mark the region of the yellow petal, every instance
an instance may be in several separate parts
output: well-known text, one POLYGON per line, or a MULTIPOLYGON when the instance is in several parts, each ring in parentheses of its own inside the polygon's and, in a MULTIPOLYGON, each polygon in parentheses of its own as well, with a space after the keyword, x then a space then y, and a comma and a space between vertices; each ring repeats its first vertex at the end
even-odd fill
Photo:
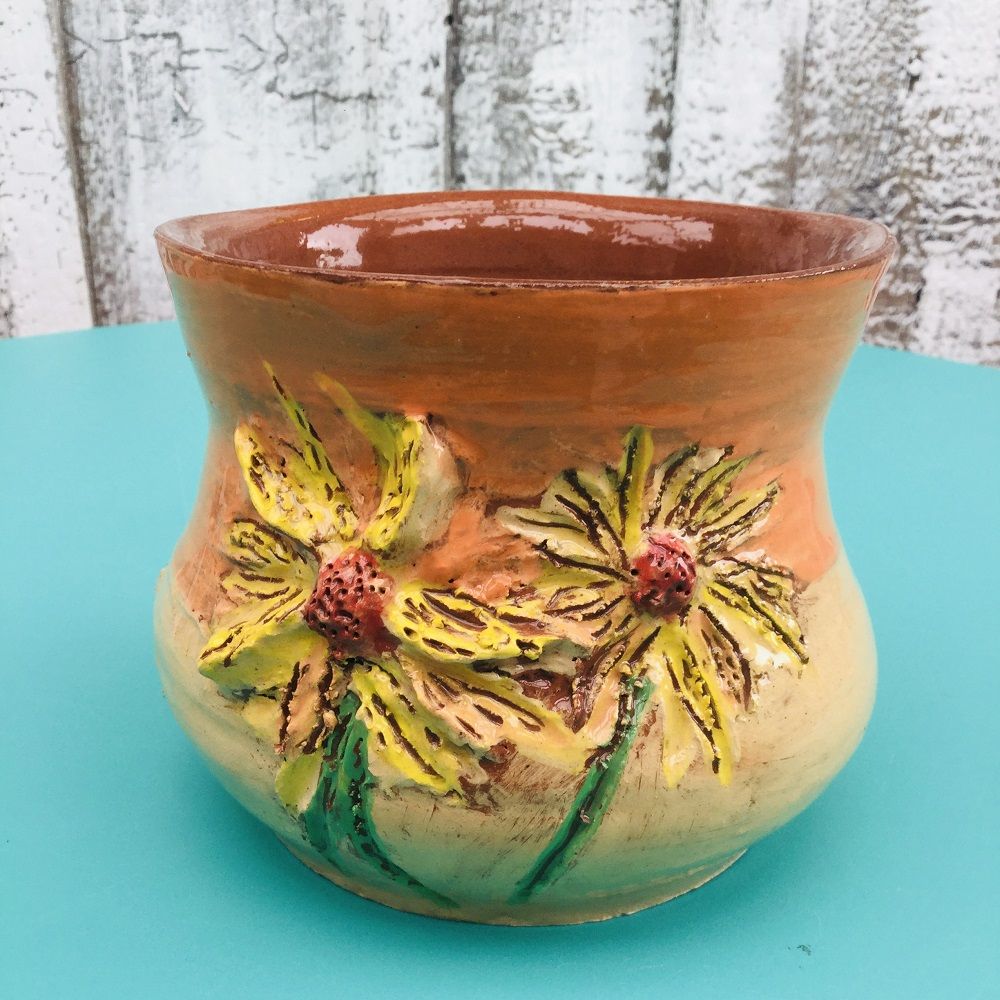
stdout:
POLYGON ((350 684, 360 699, 362 716, 372 736, 368 750, 387 764, 403 779, 442 795, 449 794, 464 795, 461 780, 480 781, 484 779, 475 754, 455 742, 447 728, 421 704, 405 674, 389 660, 381 664, 370 663, 366 670, 356 666, 350 684))
POLYGON ((560 715, 525 694, 516 681, 496 673, 478 672, 463 664, 434 662, 403 656, 401 662, 423 707, 448 726, 455 739, 483 751, 506 740, 512 743, 518 751, 531 759, 573 772, 582 770, 594 746, 569 729, 560 715))
POLYGON ((255 602, 265 606, 276 602, 299 606, 298 598, 307 598, 313 587, 316 573, 314 565, 291 540, 268 526, 255 521, 240 518, 231 524, 227 534, 224 551, 237 568, 223 579, 224 590, 238 603, 255 602))
POLYGON ((303 754, 282 763, 275 778, 275 789, 286 808, 300 813, 306 809, 316 789, 323 757, 322 750, 307 754, 303 754))
POLYGON ((263 696, 250 696, 243 702, 238 703, 241 716, 244 722, 266 743, 273 746, 280 726, 280 709, 279 704, 274 694, 263 696))
POLYGON ((256 570, 276 570, 287 575, 296 567, 305 567, 308 561, 292 540, 268 525, 249 519, 236 519, 230 524, 225 541, 224 551, 228 558, 237 565, 256 570))
POLYGON ((361 407, 342 384, 320 374, 316 382, 331 397, 347 419, 368 438, 374 449, 380 472, 380 502, 363 535, 369 548, 382 555, 399 558, 404 554, 426 545, 438 538, 446 526, 452 504, 459 491, 458 474, 449 450, 436 436, 424 420, 400 415, 376 415, 361 407))
MULTIPOLYGON (((734 756, 734 746, 729 706, 725 703, 709 650, 699 632, 686 629, 678 624, 662 628, 656 643, 656 652, 663 657, 663 676, 659 683, 660 699, 665 703, 672 698, 676 699, 694 724, 694 728, 703 743, 712 767, 722 784, 728 784, 731 779, 734 756)), ((674 770, 666 774, 668 780, 675 776, 681 742, 679 733, 668 733, 665 728, 665 740, 671 740, 671 748, 663 750, 665 761, 672 762, 674 770)), ((667 712, 666 722, 676 717, 676 712, 667 712)))
POLYGON ((613 470, 597 475, 581 470, 568 469, 558 476, 544 493, 537 508, 502 508, 498 515, 502 523, 510 530, 532 541, 543 555, 556 566, 587 571, 606 577, 624 579, 627 575, 627 559, 623 542, 618 491, 618 475, 613 470))
POLYGON ((556 636, 544 634, 512 612, 506 617, 471 596, 450 590, 426 588, 418 583, 410 583, 397 590, 384 616, 386 626, 404 645, 418 654, 443 661, 472 662, 518 658, 537 660, 546 646, 556 640, 556 636))
POLYGON ((651 483, 647 495, 647 510, 644 528, 653 533, 664 530, 680 496, 682 491, 699 469, 698 444, 691 443, 675 451, 655 467, 651 483))
POLYGON ((280 726, 276 741, 279 750, 289 757, 311 753, 321 749, 326 737, 336 724, 336 708, 347 689, 347 677, 342 665, 330 657, 327 642, 317 635, 318 640, 309 649, 307 655, 300 657, 295 663, 288 683, 283 690, 280 702, 280 726))
POLYGON ((265 692, 284 687, 290 680, 295 663, 309 656, 322 639, 309 629, 296 611, 306 597, 302 596, 299 605, 285 603, 282 597, 271 603, 249 601, 221 618, 198 658, 200 671, 230 693, 265 692))
POLYGON ((751 455, 737 459, 729 458, 727 450, 718 459, 715 464, 702 471, 695 481, 691 496, 684 512, 684 526, 693 531, 712 518, 717 511, 724 509, 732 493, 735 481, 755 456, 751 455))
POLYGON ((309 546, 316 547, 335 541, 347 543, 356 535, 356 519, 341 485, 331 470, 313 471, 302 456, 285 444, 267 444, 264 435, 244 422, 237 427, 234 437, 235 448, 251 501, 261 517, 275 528, 309 546))
POLYGON ((617 494, 619 515, 625 549, 629 553, 633 553, 639 545, 642 537, 643 503, 647 479, 652 458, 652 437, 648 428, 634 426, 625 437, 623 454, 617 475, 617 494))
POLYGON ((795 613, 790 596, 764 587, 756 571, 748 570, 732 575, 713 574, 696 596, 698 603, 705 605, 726 622, 735 620, 747 627, 770 647, 784 649, 800 668, 808 660, 805 639, 795 613))
POLYGON ((775 481, 763 487, 741 495, 705 513, 698 526, 699 534, 698 547, 706 553, 727 549, 759 533, 767 519, 780 491, 779 484, 775 481))
POLYGON ((691 716, 686 710, 680 696, 671 684, 658 686, 658 699, 661 706, 663 739, 662 748, 662 768, 668 787, 675 788, 689 769, 698 752, 698 733, 691 716))

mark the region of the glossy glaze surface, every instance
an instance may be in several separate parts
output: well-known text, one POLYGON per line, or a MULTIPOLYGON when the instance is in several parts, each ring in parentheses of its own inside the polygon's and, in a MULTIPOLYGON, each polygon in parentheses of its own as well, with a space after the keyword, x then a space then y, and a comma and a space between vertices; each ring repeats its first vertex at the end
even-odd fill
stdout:
POLYGON ((330 277, 352 275, 464 279, 492 283, 611 283, 709 280, 855 266, 886 252, 888 235, 882 226, 841 216, 693 202, 517 191, 445 193, 351 199, 197 217, 167 223, 158 230, 159 239, 215 257, 259 265, 320 270, 330 277))
POLYGON ((177 714, 227 786, 317 870, 375 899, 439 915, 504 922, 569 922, 626 912, 693 887, 812 798, 847 758, 869 713, 875 668, 867 620, 830 518, 820 452, 822 420, 892 247, 881 227, 832 217, 625 199, 485 193, 328 203, 181 221, 160 229, 162 257, 213 420, 200 502, 161 587, 157 619, 165 687, 177 714), (297 565, 287 604, 268 613, 258 580, 277 580, 278 565, 297 565), (379 595, 372 604, 334 589, 367 573, 379 595), (328 631, 338 612, 354 620, 349 648, 328 631), (355 233, 353 274, 343 226, 355 233))

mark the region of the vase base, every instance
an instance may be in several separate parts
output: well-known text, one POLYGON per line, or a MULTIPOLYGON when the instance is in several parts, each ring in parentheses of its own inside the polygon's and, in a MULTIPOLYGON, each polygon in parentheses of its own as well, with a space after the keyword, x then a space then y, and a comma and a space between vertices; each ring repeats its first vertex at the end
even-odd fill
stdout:
POLYGON ((547 906, 542 899, 520 904, 499 903, 495 904, 479 903, 445 907, 431 901, 395 893, 361 882, 305 853, 289 841, 279 838, 296 858, 316 873, 341 888, 354 894, 397 910, 454 921, 513 926, 548 926, 590 923, 633 914, 676 898, 702 886, 724 872, 743 856, 745 850, 738 851, 720 861, 669 876, 643 888, 641 892, 633 890, 582 899, 573 905, 547 906))

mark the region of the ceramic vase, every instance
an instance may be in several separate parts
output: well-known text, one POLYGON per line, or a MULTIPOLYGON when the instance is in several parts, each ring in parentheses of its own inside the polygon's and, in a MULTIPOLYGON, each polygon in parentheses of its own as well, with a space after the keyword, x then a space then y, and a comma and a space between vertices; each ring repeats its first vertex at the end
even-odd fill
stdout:
POLYGON ((342 887, 394 907, 449 918, 512 924, 571 923, 631 912, 692 889, 725 869, 753 842, 803 809, 841 768, 859 741, 872 705, 876 664, 868 617, 830 516, 822 453, 823 420, 894 246, 881 225, 834 216, 697 203, 530 192, 484 192, 365 198, 181 219, 156 232, 184 336, 211 414, 203 477, 193 516, 159 584, 155 613, 159 668, 172 710, 226 788, 310 867, 342 887))

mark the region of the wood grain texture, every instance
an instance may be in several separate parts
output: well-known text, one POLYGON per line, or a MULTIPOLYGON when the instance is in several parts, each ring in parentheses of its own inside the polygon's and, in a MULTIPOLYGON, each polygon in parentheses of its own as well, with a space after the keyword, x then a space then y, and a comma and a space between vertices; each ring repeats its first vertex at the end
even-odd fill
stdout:
POLYGON ((1000 364, 1000 27, 1000 5, 993 0, 964 0, 955 4, 910 0, 876 0, 864 5, 821 4, 814 10, 807 63, 794 196, 795 204, 882 219, 896 234, 902 248, 878 302, 866 336, 873 342, 979 363, 1000 364))
POLYGON ((150 233, 158 222, 180 214, 359 194, 376 190, 408 190, 441 186, 443 179, 444 2, 409 4, 271 0, 252 4, 233 0, 210 4, 189 0, 113 0, 96 4, 73 1, 63 7, 63 27, 70 44, 77 140, 87 208, 86 219, 98 321, 108 323, 169 316, 171 306, 150 233))
POLYGON ((793 186, 793 152, 797 141, 803 60, 808 26, 809 0, 680 0, 679 49, 671 146, 670 196, 721 201, 738 201, 781 206, 789 204, 793 186))
POLYGON ((545 4, 515 0, 458 0, 453 28, 453 97, 451 151, 454 184, 467 187, 525 187, 664 194, 669 170, 669 139, 676 24, 673 0, 626 0, 613 4, 598 0, 556 0, 545 4))
POLYGON ((0 338, 91 326, 92 321, 73 178, 70 168, 62 110, 61 86, 52 25, 44 0, 0 0, 0 338))

